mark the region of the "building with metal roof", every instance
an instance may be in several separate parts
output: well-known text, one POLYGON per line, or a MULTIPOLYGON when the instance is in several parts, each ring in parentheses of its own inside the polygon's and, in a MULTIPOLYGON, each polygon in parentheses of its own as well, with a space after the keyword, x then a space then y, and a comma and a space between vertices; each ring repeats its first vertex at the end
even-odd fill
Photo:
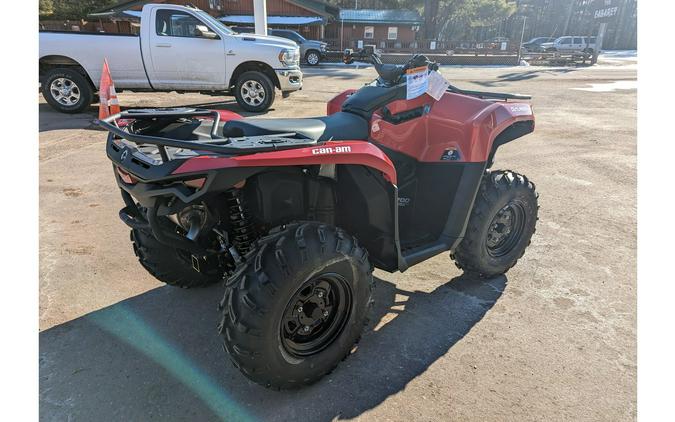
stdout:
POLYGON ((376 24, 396 24, 421 25, 424 21, 417 11, 405 9, 393 9, 389 10, 375 9, 344 9, 339 11, 339 15, 338 20, 345 23, 376 24))

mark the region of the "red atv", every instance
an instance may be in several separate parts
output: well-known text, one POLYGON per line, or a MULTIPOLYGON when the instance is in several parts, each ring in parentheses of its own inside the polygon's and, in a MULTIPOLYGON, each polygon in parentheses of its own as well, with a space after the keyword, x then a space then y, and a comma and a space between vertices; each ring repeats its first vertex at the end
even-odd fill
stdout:
POLYGON ((538 208, 534 184, 513 171, 491 170, 497 147, 533 131, 534 119, 530 104, 508 100, 524 100, 526 96, 460 90, 451 85, 438 102, 426 94, 406 101, 405 70, 421 66, 438 67, 423 56, 415 56, 405 65, 384 65, 375 59, 378 80, 360 89, 343 92, 328 103, 328 116, 302 119, 243 119, 232 112, 195 109, 130 110, 98 122, 110 132, 106 148, 125 204, 119 216, 131 229, 131 241, 140 262, 154 277, 168 284, 188 288, 226 280, 219 331, 232 361, 249 379, 272 388, 293 388, 313 383, 329 372, 350 353, 361 334, 372 300, 373 266, 389 272, 401 271, 448 250, 459 267, 487 278, 506 272, 521 258, 535 230, 538 208))

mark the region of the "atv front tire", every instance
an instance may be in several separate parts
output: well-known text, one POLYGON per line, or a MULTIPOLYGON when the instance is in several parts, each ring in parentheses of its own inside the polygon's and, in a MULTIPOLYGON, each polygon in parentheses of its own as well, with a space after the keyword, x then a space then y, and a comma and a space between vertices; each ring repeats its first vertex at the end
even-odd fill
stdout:
POLYGON ((373 279, 367 251, 357 243, 356 239, 339 229, 316 222, 303 222, 280 227, 258 241, 256 247, 247 257, 247 263, 226 281, 226 292, 222 302, 223 316, 219 329, 224 339, 224 347, 236 367, 251 380, 264 386, 276 389, 290 389, 312 384, 334 369, 340 361, 349 355, 362 332, 372 300, 373 279))
POLYGON ((534 184, 524 176, 510 170, 489 172, 484 175, 473 208, 464 237, 452 256, 459 268, 471 273, 476 273, 483 277, 490 277, 505 273, 516 264, 517 260, 522 257, 535 231, 538 211, 538 198, 534 184))
POLYGON ((223 280, 223 273, 213 259, 193 258, 190 252, 172 247, 159 242, 149 231, 142 229, 132 229, 130 235, 133 246, 134 252, 142 266, 152 275, 159 280, 169 285, 184 288, 202 287, 223 280))

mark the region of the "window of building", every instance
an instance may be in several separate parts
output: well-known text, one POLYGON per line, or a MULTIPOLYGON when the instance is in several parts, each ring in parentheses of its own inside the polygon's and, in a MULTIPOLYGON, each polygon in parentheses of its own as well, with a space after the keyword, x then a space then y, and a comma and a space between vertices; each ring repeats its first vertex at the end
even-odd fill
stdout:
POLYGON ((364 29, 364 38, 369 39, 373 39, 374 37, 374 26, 365 26, 364 29))
POLYGON ((388 40, 396 40, 397 38, 397 27, 388 27, 388 40))

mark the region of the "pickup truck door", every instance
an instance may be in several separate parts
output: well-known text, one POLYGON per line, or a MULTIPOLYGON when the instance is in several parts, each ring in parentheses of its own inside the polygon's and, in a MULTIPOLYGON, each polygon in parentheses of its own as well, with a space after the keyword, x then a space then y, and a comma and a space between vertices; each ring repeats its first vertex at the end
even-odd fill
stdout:
POLYGON ((150 81, 154 89, 221 90, 226 88, 225 78, 226 74, 225 61, 225 41, 217 34, 215 39, 204 36, 197 30, 197 25, 205 25, 210 31, 216 32, 197 17, 185 11, 159 8, 153 15, 150 24, 146 28, 145 37, 142 37, 143 56, 150 81))

